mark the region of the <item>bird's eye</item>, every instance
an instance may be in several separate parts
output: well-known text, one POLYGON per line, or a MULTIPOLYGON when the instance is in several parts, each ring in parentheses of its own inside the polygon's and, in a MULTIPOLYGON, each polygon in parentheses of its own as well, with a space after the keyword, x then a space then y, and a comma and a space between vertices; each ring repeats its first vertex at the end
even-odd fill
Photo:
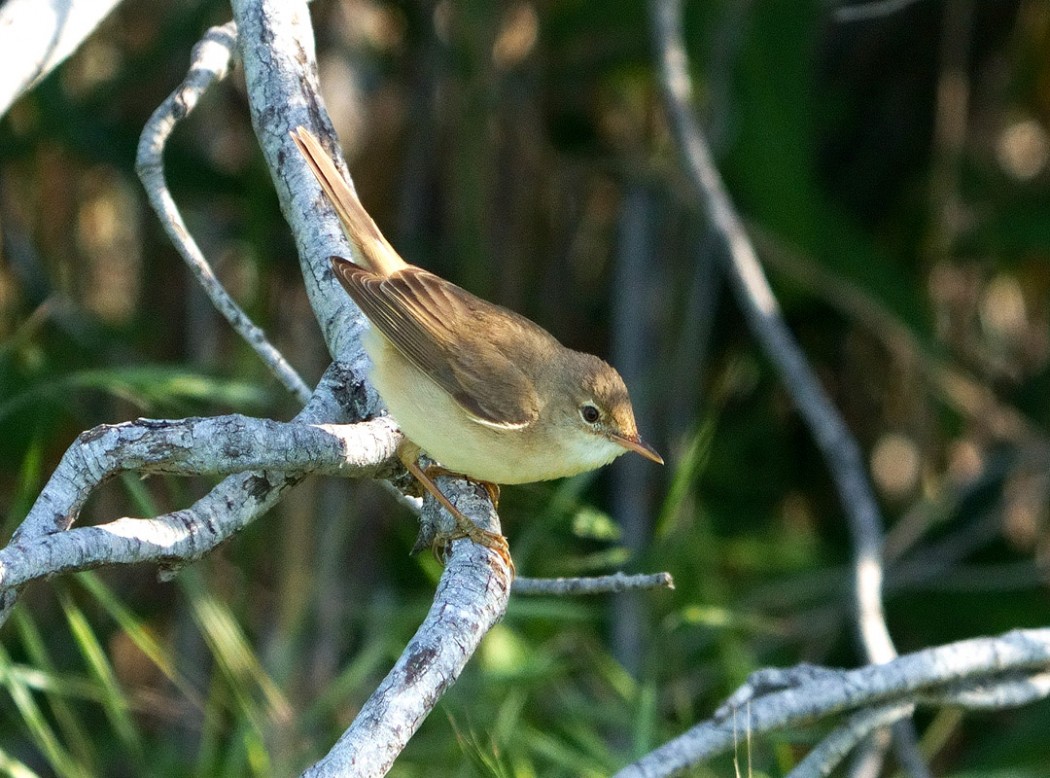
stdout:
POLYGON ((601 415, 599 410, 593 403, 585 403, 580 408, 580 414, 583 420, 588 424, 594 424, 599 421, 601 415))

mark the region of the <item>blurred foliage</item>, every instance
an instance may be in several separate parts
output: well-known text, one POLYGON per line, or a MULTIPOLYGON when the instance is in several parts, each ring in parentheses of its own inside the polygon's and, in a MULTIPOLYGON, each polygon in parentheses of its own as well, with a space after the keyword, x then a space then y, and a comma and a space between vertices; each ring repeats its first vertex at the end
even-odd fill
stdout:
MULTIPOLYGON (((706 716, 753 668, 806 661, 848 666, 859 662, 849 623, 849 540, 826 466, 719 278, 719 252, 687 190, 660 111, 644 3, 319 0, 312 5, 323 89, 364 201, 406 257, 536 319, 570 345, 608 356, 628 373, 646 433, 667 456, 667 469, 622 461, 600 475, 505 490, 502 511, 521 574, 670 570, 676 591, 580 600, 518 599, 396 764, 393 776, 603 776, 706 716)), ((843 24, 827 2, 689 2, 686 20, 700 110, 732 196, 752 230, 793 330, 866 454, 888 523, 887 612, 900 651, 1048 622, 1050 350, 1050 5, 1029 1, 923 0, 879 19, 843 24)), ((410 517, 372 486, 313 478, 228 544, 165 584, 148 568, 104 570, 30 586, 0 642, 0 772, 12 775, 276 775, 293 773, 327 750, 392 663, 426 611, 439 569, 431 557, 407 558, 415 530, 410 517)), ((66 447, 82 429, 139 416, 170 417, 239 412, 287 419, 296 408, 196 290, 145 204, 132 170, 136 138, 146 118, 183 75, 192 43, 229 11, 218 1, 126 2, 68 63, 16 104, 0 125, 0 509, 7 537, 24 516, 66 447)), ((251 131, 240 75, 215 88, 175 134, 166 156, 170 183, 193 231, 232 292, 310 382, 327 361, 300 282, 293 248, 251 131)), ((923 746, 938 775, 1047 775, 1050 702, 996 714, 920 713, 923 746)), ((86 524, 185 507, 213 482, 127 476, 100 489, 81 517, 86 524)), ((754 740, 750 774, 782 775, 820 734, 815 730, 754 740)), ((694 774, 730 775, 729 756, 694 774)))

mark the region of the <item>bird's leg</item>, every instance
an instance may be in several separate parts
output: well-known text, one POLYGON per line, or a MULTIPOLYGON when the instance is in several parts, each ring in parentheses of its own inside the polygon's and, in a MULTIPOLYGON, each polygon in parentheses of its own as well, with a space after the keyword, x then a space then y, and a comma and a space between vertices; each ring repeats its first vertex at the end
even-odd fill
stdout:
MULTIPOLYGON (((451 502, 441 491, 429 474, 430 468, 425 471, 420 468, 416 460, 420 449, 413 444, 399 446, 398 455, 405 467, 419 482, 452 516, 456 522, 457 530, 449 537, 440 539, 447 542, 464 537, 476 543, 492 549, 502 557, 509 567, 512 579, 515 574, 515 566, 509 552, 509 544, 503 535, 482 529, 458 509, 451 502)), ((457 476, 462 475, 445 471, 441 474, 457 476)))
MULTIPOLYGON (((424 473, 433 480, 441 476, 464 477, 463 474, 452 471, 440 465, 435 464, 431 464, 424 469, 424 473)), ((494 507, 498 510, 500 495, 500 488, 498 484, 485 481, 475 481, 472 479, 467 479, 484 487, 494 507)))
MULTIPOLYGON (((407 468, 416 478, 452 516, 456 522, 457 530, 450 536, 441 540, 450 541, 464 536, 474 542, 494 550, 504 559, 511 571, 512 577, 515 572, 515 567, 509 551, 509 544, 503 535, 485 530, 481 528, 452 504, 426 472, 414 461, 405 462, 407 468)), ((449 475, 461 475, 452 473, 449 475)))

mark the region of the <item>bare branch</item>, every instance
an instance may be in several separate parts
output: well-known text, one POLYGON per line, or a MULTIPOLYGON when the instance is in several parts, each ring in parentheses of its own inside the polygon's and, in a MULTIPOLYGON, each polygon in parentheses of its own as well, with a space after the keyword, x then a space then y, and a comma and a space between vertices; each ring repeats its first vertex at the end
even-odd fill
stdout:
POLYGON ((456 541, 449 557, 427 617, 388 675, 365 704, 353 723, 326 756, 302 774, 309 778, 333 778, 350 775, 360 778, 385 775, 397 756, 445 691, 457 678, 483 636, 503 616, 509 594, 509 573, 500 557, 489 549, 464 541, 456 541))
POLYGON ((665 588, 674 589, 673 577, 667 572, 651 574, 627 575, 621 572, 610 575, 590 577, 568 578, 515 578, 511 591, 516 595, 532 596, 541 595, 567 596, 601 594, 665 588))
MULTIPOLYGON (((71 447, 6 548, 0 552, 0 625, 6 620, 24 583, 46 574, 116 564, 158 561, 169 565, 198 559, 273 506, 300 477, 273 471, 247 472, 228 477, 191 507, 149 520, 122 519, 103 526, 68 531, 89 493, 108 475, 137 465, 106 460, 106 442, 126 432, 134 438, 149 422, 102 428, 82 435, 81 442, 71 447), (103 458, 101 462, 84 456, 82 445, 103 458)), ((271 423, 270 432, 318 423, 317 431, 302 433, 334 454, 340 432, 323 442, 336 428, 322 424, 331 419, 362 418, 374 410, 361 381, 334 364, 322 379, 311 400, 290 426, 261 421, 259 430, 271 423)), ((389 458, 399 439, 394 426, 384 420, 356 427, 377 460, 389 458)), ((181 456, 189 460, 194 456, 167 439, 153 455, 138 452, 139 464, 174 462, 181 456)), ((210 420, 191 420, 171 428, 176 439, 179 430, 205 429, 210 420)), ((142 442, 144 447, 164 437, 156 430, 142 442)), ((199 462, 207 472, 218 472, 199 462)), ((222 439, 212 442, 221 449, 222 439)), ((267 456, 259 449, 260 462, 267 456)), ((245 417, 226 417, 246 422, 245 417)))
POLYGON ((692 86, 681 28, 680 0, 650 0, 654 39, 659 58, 666 108, 695 193, 727 248, 726 266, 738 300, 752 330, 779 371, 783 381, 811 431, 833 475, 850 528, 855 553, 854 586, 856 617, 864 652, 870 661, 885 661, 896 655, 885 621, 882 604, 882 523, 880 513, 865 472, 861 451, 808 364, 805 357, 789 331, 742 224, 733 207, 691 107, 692 86))
MULTIPOLYGON (((151 562, 177 566, 199 559, 274 505, 303 476, 264 471, 228 477, 191 507, 151 519, 121 518, 105 524, 14 540, 0 552, 0 581, 4 587, 21 587, 31 581, 52 575, 112 565, 151 562)), ((8 588, 5 595, 14 591, 8 588)))
POLYGON ((0 117, 4 116, 14 102, 33 87, 74 52, 112 10, 119 4, 118 0, 9 0, 0 5, 0 117))
POLYGON ((1009 672, 986 681, 966 682, 947 687, 939 694, 920 696, 920 701, 929 704, 953 705, 971 710, 996 710, 1026 705, 1050 697, 1050 672, 1027 673, 1023 672, 1009 672))
POLYGON ((806 757, 792 769, 786 778, 822 778, 831 774, 834 769, 860 743, 878 730, 892 725, 900 720, 911 716, 915 706, 907 703, 893 703, 862 710, 850 716, 846 722, 837 728, 808 753, 806 757))
MULTIPOLYGON (((913 697, 917 702, 928 705, 950 705, 973 710, 996 710, 1028 704, 1050 696, 1050 673, 1042 672, 1031 674, 1023 672, 1010 672, 987 680, 969 681, 952 684, 928 694, 918 694, 913 697)), ((806 778, 830 775, 836 766, 860 743, 877 729, 895 724, 911 716, 915 707, 914 702, 894 702, 862 709, 824 738, 789 774, 789 778, 806 778)))
MULTIPOLYGON (((790 727, 809 725, 826 716, 873 706, 933 701, 937 704, 965 705, 966 697, 960 693, 960 684, 994 684, 1005 675, 1011 687, 1019 683, 1009 674, 1037 670, 1030 688, 1042 690, 1042 674, 1050 665, 1050 629, 1017 630, 995 638, 975 638, 906 655, 885 663, 848 671, 826 670, 799 676, 807 680, 793 686, 757 696, 742 695, 753 736, 790 727)), ((738 706, 724 706, 715 717, 698 725, 617 773, 617 778, 652 778, 674 775, 733 748, 734 734, 732 715, 738 706)), ((1004 694, 1003 705, 1009 706, 1022 697, 1004 694)), ((980 708, 986 707, 991 698, 982 695, 980 708)))
POLYGON ((227 320, 238 334, 251 346, 284 386, 304 404, 309 400, 311 391, 294 369, 226 291, 188 230, 168 188, 164 172, 163 155, 167 142, 177 123, 190 114, 201 97, 212 84, 226 77, 233 56, 237 30, 232 22, 210 29, 192 51, 189 72, 181 84, 153 113, 143 129, 137 151, 136 168, 150 201, 170 239, 216 308, 227 320))
MULTIPOLYGON (((869 662, 886 662, 897 654, 884 617, 883 598, 882 518, 865 470, 861 449, 837 412, 786 325, 752 245, 726 191, 692 107, 692 84, 682 30, 681 0, 650 0, 649 7, 667 113, 694 192, 726 247, 726 266, 737 300, 751 328, 775 366, 811 432, 833 476, 848 523, 853 547, 853 573, 854 617, 863 651, 869 662)), ((914 766, 912 776, 926 776, 921 760, 909 753, 915 741, 911 723, 901 723, 895 742, 905 764, 914 766)))
POLYGON ((66 515, 54 514, 55 527, 50 533, 27 535, 24 524, 10 545, 0 551, 0 588, 9 589, 49 575, 110 565, 148 562, 185 563, 201 557, 271 505, 306 473, 361 477, 376 476, 393 457, 401 435, 388 417, 352 425, 298 424, 231 416, 166 422, 147 420, 99 427, 83 434, 65 456, 38 501, 53 510, 62 495, 67 501, 66 515), (122 470, 187 474, 243 473, 222 483, 190 509, 148 519, 121 518, 103 525, 62 531, 72 524, 84 501, 99 483, 122 470), (260 472, 242 474, 250 467, 260 472))
POLYGON ((81 434, 64 455, 18 533, 35 526, 52 533, 71 527, 85 501, 100 484, 120 472, 227 475, 253 469, 279 469, 285 472, 343 475, 374 475, 382 463, 392 457, 400 436, 393 422, 386 417, 355 425, 337 425, 284 423, 235 415, 170 421, 145 419, 113 425, 102 425, 81 434))

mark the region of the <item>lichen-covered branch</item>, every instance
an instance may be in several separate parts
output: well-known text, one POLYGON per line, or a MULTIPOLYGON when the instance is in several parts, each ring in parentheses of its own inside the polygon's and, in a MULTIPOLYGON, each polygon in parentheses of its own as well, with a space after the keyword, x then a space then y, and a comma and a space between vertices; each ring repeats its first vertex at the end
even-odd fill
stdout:
MULTIPOLYGON (((490 550, 466 541, 457 541, 453 546, 428 615, 388 675, 364 705, 352 724, 326 756, 303 773, 305 778, 369 777, 385 775, 398 755, 446 690, 457 678, 481 639, 505 612, 509 593, 509 573, 502 559, 490 550)), ((474 509, 488 504, 487 500, 475 499, 474 509)), ((464 510, 463 502, 456 505, 464 510)))
POLYGON ((10 545, 0 551, 0 588, 18 587, 41 577, 104 565, 196 559, 220 541, 242 528, 247 517, 258 514, 253 504, 268 505, 304 474, 375 477, 392 459, 401 435, 388 417, 352 425, 282 423, 239 416, 174 420, 145 420, 98 427, 82 434, 66 453, 10 545), (87 497, 104 481, 122 471, 191 475, 208 474, 243 474, 225 482, 191 508, 149 520, 124 518, 96 527, 70 529, 87 497), (234 512, 241 520, 219 514, 229 509, 234 496, 245 494, 234 512))
POLYGON ((234 415, 228 416, 174 420, 141 420, 97 427, 81 434, 62 458, 20 530, 37 526, 45 532, 60 532, 73 524, 84 502, 101 483, 123 471, 193 475, 227 475, 255 469, 277 469, 292 473, 373 476, 392 455, 401 435, 388 417, 354 425, 284 423, 234 415))
MULTIPOLYGON (((322 193, 292 143, 289 132, 301 124, 334 147, 331 123, 319 96, 312 35, 306 3, 286 0, 234 0, 233 5, 254 128, 272 174, 281 206, 295 237, 308 296, 333 358, 356 373, 367 363, 359 339, 365 322, 333 277, 328 257, 334 254, 353 256, 331 208, 320 208, 322 193)), ((486 631, 505 611, 511 573, 495 551, 460 539, 452 544, 432 611, 393 669, 328 755, 310 770, 312 775, 346 775, 351 764, 355 776, 382 775, 470 658, 486 631)), ((453 503, 489 531, 499 532, 498 519, 489 501, 464 480, 442 479, 442 488, 453 503)), ((423 522, 440 525, 443 515, 429 498, 424 501, 423 522)))
POLYGON ((264 441, 251 438, 267 436, 270 443, 300 439, 330 463, 316 465, 323 471, 338 472, 338 450, 355 439, 365 448, 348 454, 348 467, 361 466, 363 473, 389 459, 401 436, 387 419, 342 429, 327 422, 363 418, 372 412, 362 381, 335 364, 328 369, 306 407, 288 424, 234 417, 156 423, 148 421, 100 427, 86 433, 70 448, 6 548, 0 551, 0 625, 6 620, 24 583, 49 574, 113 564, 161 562, 169 566, 198 559, 273 506, 310 468, 302 467, 304 457, 280 448, 267 452, 264 441), (250 461, 272 466, 273 470, 241 472, 228 477, 190 507, 151 519, 121 519, 99 527, 70 529, 87 497, 107 476, 125 470, 219 473, 233 471, 238 457, 248 466, 250 461), (211 448, 212 458, 187 450, 186 438, 225 426, 233 435, 230 449, 223 451, 223 437, 200 444, 211 448), (127 454, 127 461, 120 461, 119 452, 127 454))
MULTIPOLYGON (((770 689, 767 676, 745 685, 745 692, 734 694, 735 704, 721 707, 715 717, 699 724, 617 773, 617 778, 659 778, 676 775, 704 761, 732 749, 739 735, 739 717, 744 715, 753 738, 772 731, 811 725, 824 717, 853 711, 857 716, 848 727, 863 735, 873 728, 908 715, 907 707, 915 704, 990 707, 1009 707, 1047 696, 1050 686, 1043 681, 1050 664, 1050 628, 1014 631, 998 637, 966 640, 909 654, 885 663, 849 671, 807 668, 798 675, 798 683, 770 689), (987 691, 1002 682, 1011 692, 997 697, 987 691), (734 714, 738 717, 737 728, 734 732, 734 714)), ((831 735, 835 741, 820 751, 811 764, 823 764, 844 757, 857 739, 837 729, 831 735)))

